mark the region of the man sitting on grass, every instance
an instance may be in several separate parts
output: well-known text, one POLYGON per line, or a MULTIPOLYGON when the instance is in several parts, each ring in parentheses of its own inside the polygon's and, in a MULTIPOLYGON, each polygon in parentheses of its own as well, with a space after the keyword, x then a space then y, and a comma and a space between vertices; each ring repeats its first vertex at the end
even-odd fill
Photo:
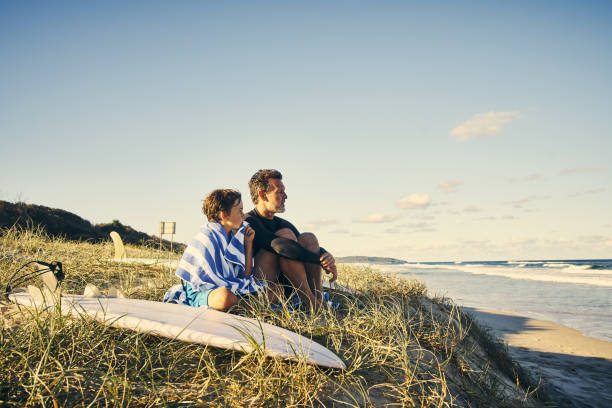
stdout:
POLYGON ((237 304, 240 297, 265 291, 267 283, 254 279, 252 272, 252 253, 255 231, 244 221, 243 206, 240 193, 234 190, 225 189, 212 191, 204 201, 203 210, 209 222, 203 226, 185 250, 176 272, 177 276, 182 279, 182 284, 173 286, 165 294, 164 301, 198 307, 205 306, 224 311, 237 304))
POLYGON ((311 233, 301 233, 289 222, 274 215, 285 211, 285 201, 287 197, 282 179, 282 175, 279 171, 269 169, 256 172, 249 181, 250 192, 255 208, 247 214, 246 220, 255 231, 255 237, 253 243, 253 251, 255 259, 255 276, 259 279, 263 279, 271 283, 288 282, 296 289, 302 303, 308 308, 317 310, 324 304, 322 294, 321 269, 332 275, 330 282, 336 281, 337 273, 334 257, 324 249, 320 247, 316 236, 311 233))

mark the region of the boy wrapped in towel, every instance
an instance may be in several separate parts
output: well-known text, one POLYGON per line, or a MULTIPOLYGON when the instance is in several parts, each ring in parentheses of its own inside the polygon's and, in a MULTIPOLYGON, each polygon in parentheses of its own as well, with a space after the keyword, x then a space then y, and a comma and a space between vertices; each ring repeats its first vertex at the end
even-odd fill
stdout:
POLYGON ((266 291, 267 282, 255 280, 251 273, 253 264, 252 245, 255 233, 248 223, 244 222, 243 206, 240 193, 234 190, 225 189, 212 191, 204 201, 203 210, 209 222, 201 227, 199 232, 189 244, 184 253, 175 274, 182 280, 182 284, 171 287, 164 296, 164 302, 177 303, 198 307, 205 306, 224 311, 237 304, 240 297, 266 291))

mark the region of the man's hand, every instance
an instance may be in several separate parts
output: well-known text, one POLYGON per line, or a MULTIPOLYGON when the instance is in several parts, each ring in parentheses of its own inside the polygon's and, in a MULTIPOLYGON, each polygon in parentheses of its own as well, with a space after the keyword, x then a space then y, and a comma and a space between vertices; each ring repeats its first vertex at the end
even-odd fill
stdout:
POLYGON ((328 280, 333 283, 337 278, 337 270, 334 257, 329 253, 325 253, 320 257, 321 265, 326 272, 328 274, 332 273, 332 277, 328 280))
POLYGON ((251 228, 250 224, 245 227, 244 238, 244 243, 245 247, 248 245, 252 245, 255 235, 255 231, 251 228))

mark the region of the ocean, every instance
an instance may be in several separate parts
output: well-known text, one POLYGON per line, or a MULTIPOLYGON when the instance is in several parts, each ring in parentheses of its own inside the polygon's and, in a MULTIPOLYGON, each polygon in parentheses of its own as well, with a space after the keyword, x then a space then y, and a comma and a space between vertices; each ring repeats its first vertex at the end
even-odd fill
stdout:
POLYGON ((459 305, 471 307, 491 309, 552 322, 578 330, 588 336, 607 341, 612 342, 612 259, 604 260, 548 260, 461 262, 428 262, 391 265, 375 265, 375 268, 394 272, 401 275, 422 280, 427 285, 429 294, 449 297, 459 305))

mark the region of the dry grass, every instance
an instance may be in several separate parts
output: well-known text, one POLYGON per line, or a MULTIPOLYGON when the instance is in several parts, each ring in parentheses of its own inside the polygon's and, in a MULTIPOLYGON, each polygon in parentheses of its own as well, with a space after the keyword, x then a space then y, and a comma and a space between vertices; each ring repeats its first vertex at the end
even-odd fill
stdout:
MULTIPOLYGON (((340 356, 347 365, 346 371, 319 368, 304 363, 270 359, 257 352, 243 354, 111 328, 87 318, 66 318, 52 311, 17 313, 15 308, 4 304, 0 333, 0 406, 136 406, 319 407, 452 407, 502 407, 539 406, 529 394, 530 379, 522 372, 519 381, 513 373, 518 368, 509 359, 502 345, 493 341, 447 300, 430 300, 422 283, 386 275, 369 268, 341 266, 339 273, 341 283, 362 291, 365 295, 357 297, 331 293, 346 316, 341 322, 326 311, 313 315, 300 312, 272 311, 264 301, 257 299, 232 311, 295 331, 326 346, 340 356), (505 367, 498 367, 490 356, 505 360, 505 367)), ((160 300, 167 288, 175 282, 172 270, 163 267, 110 262, 112 244, 73 243, 47 237, 39 231, 10 229, 0 235, 0 281, 4 286, 9 276, 28 260, 62 261, 67 276, 63 286, 67 292, 80 293, 88 282, 103 289, 112 284, 132 298, 160 300)), ((131 257, 178 258, 174 254, 162 253, 150 248, 127 247, 131 257)))

